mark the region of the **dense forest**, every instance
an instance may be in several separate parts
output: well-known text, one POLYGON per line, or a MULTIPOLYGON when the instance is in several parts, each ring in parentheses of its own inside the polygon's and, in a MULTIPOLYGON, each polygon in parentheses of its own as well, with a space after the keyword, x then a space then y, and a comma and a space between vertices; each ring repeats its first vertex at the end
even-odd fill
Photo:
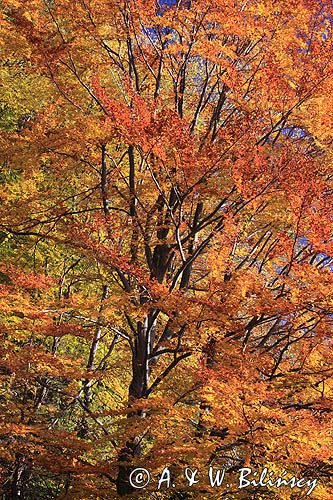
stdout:
POLYGON ((1 0, 0 133, 0 489, 3 500, 140 498, 145 499, 251 499, 294 500, 308 497, 325 500, 333 498, 332 465, 333 349, 333 57, 331 0, 1 0), (221 485, 210 480, 220 470, 221 485), (240 473, 248 477, 241 485, 240 473))

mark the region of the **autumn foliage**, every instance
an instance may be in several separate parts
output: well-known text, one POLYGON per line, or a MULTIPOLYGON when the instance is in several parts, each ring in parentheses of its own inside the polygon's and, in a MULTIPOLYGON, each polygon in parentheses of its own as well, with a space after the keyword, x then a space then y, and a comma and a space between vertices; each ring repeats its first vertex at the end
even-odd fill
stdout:
MULTIPOLYGON (((128 482, 133 467, 145 466, 155 478, 168 465, 177 479, 186 466, 205 471, 210 466, 224 468, 231 475, 244 466, 318 479, 311 499, 332 499, 333 323, 333 114, 332 4, 330 0, 169 1, 137 0, 5 0, 1 2, 0 199, 0 353, 1 406, 0 449, 1 490, 4 499, 111 499, 128 495, 137 498, 221 498, 221 492, 201 482, 189 489, 180 482, 170 492, 151 483, 145 490, 134 490, 128 482)), ((306 491, 254 487, 240 491, 235 483, 229 488, 228 499, 305 499, 306 491)))

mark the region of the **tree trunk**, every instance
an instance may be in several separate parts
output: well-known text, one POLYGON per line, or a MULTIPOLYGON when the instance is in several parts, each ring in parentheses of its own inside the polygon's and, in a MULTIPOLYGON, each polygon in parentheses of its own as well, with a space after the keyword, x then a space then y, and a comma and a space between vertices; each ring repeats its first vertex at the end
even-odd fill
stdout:
MULTIPOLYGON (((153 339, 152 339, 155 321, 154 320, 155 310, 146 316, 144 322, 138 322, 137 327, 137 336, 135 340, 134 348, 132 356, 132 380, 129 389, 129 405, 136 400, 146 398, 147 394, 150 368, 149 367, 149 357, 152 347, 153 339)), ((117 492, 120 496, 132 493, 135 489, 130 485, 129 478, 131 472, 133 468, 130 464, 135 456, 139 456, 141 452, 141 444, 142 436, 139 435, 130 441, 127 441, 125 446, 121 451, 118 458, 119 462, 124 462, 124 464, 119 466, 118 476, 116 480, 117 492)), ((143 410, 136 412, 129 412, 128 417, 132 419, 134 415, 138 418, 145 418, 146 414, 143 410)))

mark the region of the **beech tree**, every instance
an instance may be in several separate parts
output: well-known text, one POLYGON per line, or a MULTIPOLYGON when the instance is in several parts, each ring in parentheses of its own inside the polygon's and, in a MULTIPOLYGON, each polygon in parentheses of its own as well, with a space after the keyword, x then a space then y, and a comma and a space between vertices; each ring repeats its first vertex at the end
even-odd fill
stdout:
POLYGON ((0 215, 1 245, 1 434, 0 459, 3 497, 8 498, 114 498, 130 495, 140 498, 221 498, 203 479, 189 489, 181 474, 186 466, 205 471, 211 466, 224 468, 230 476, 229 498, 296 498, 294 490, 257 487, 238 490, 235 473, 244 466, 318 480, 312 498, 332 498, 332 319, 333 315, 332 242, 332 48, 332 5, 330 1, 223 1, 81 0, 7 0, 2 2, 1 197, 0 215), (157 491, 156 481, 139 491, 130 484, 129 475, 135 467, 146 467, 154 478, 168 465, 177 486, 157 491))

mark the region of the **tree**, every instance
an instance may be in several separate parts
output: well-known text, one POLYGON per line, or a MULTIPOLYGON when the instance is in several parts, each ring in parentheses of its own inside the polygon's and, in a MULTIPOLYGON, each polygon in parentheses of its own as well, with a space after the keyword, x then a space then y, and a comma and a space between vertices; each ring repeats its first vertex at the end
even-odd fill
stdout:
MULTIPOLYGON (((214 498, 208 484, 198 483, 190 491, 180 481, 180 470, 189 465, 204 471, 210 465, 224 467, 231 474, 244 465, 318 479, 313 498, 330 498, 332 382, 331 326, 332 322, 332 126, 326 103, 332 102, 332 6, 330 2, 237 2, 69 1, 13 0, 2 3, 3 62, 1 77, 6 90, 2 107, 1 252, 3 423, 1 456, 4 498, 112 498, 138 492, 128 483, 131 470, 143 464, 154 474, 171 464, 178 483, 173 491, 177 497, 214 498)), ((293 490, 256 487, 240 491, 234 481, 230 494, 237 498, 293 498, 293 490)), ((151 483, 151 496, 170 498, 168 491, 157 491, 151 483)))

